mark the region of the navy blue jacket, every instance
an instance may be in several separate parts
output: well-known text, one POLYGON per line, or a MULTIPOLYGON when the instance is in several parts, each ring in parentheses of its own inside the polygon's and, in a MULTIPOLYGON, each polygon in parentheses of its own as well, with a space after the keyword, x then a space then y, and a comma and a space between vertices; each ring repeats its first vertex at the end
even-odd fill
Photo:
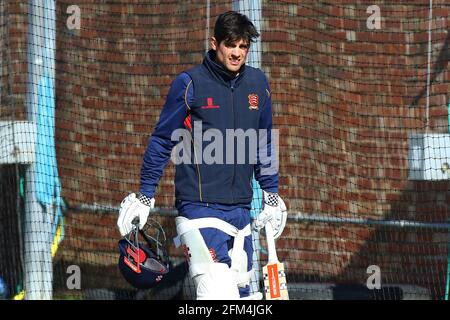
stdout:
MULTIPOLYGON (((256 164, 250 163, 249 146, 246 142, 246 154, 244 163, 237 162, 236 140, 234 144, 234 157, 227 159, 226 154, 231 152, 226 143, 227 129, 241 129, 245 132, 249 129, 269 129, 267 148, 271 147, 272 111, 270 89, 265 75, 258 69, 244 65, 237 76, 232 76, 220 65, 214 61, 215 52, 211 50, 206 56, 202 64, 180 74, 173 82, 158 123, 150 139, 145 153, 141 170, 141 183, 140 192, 149 197, 153 197, 157 186, 170 157, 173 148, 179 141, 170 140, 175 129, 189 129, 192 141, 196 141, 196 135, 203 134, 209 129, 219 130, 223 138, 223 163, 208 164, 202 159, 206 148, 212 141, 203 141, 198 145, 191 143, 191 162, 176 165, 175 187, 176 191, 176 199, 204 203, 211 203, 231 205, 248 205, 252 199, 251 179, 254 174, 262 189, 269 192, 278 192, 278 173, 261 174, 262 164, 258 156, 256 164)), ((270 155, 270 150, 265 152, 270 155)))

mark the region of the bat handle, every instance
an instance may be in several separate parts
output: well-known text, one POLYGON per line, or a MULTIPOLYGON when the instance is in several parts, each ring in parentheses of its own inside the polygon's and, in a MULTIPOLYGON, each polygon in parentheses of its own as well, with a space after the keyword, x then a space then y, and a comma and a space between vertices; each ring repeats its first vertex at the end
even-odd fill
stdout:
POLYGON ((278 259, 276 251, 274 236, 274 232, 272 226, 270 222, 267 222, 265 226, 266 235, 266 239, 268 248, 268 261, 271 262, 279 262, 278 259))

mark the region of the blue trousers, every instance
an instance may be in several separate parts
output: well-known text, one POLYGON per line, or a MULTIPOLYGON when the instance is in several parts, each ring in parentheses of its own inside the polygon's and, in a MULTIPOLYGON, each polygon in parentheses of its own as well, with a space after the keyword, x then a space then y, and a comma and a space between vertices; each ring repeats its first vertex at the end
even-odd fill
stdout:
MULTIPOLYGON (((250 223, 250 210, 244 207, 224 205, 199 203, 184 201, 177 201, 176 205, 180 215, 189 219, 194 219, 212 217, 220 219, 234 226, 239 229, 242 229, 250 223)), ((201 228, 200 232, 206 244, 212 255, 215 262, 225 263, 231 267, 231 259, 228 252, 233 246, 234 238, 221 230, 214 228, 201 228)), ((251 271, 252 265, 253 248, 252 243, 252 236, 250 235, 245 237, 244 244, 244 250, 247 255, 247 271, 251 271)), ((250 291, 249 285, 244 288, 239 288, 240 296, 245 297, 249 295, 250 291)))

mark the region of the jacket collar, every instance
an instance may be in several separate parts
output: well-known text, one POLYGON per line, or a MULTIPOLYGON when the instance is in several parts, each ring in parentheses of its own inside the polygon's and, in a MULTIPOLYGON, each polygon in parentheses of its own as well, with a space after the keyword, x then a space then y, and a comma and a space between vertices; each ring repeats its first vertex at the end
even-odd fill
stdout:
POLYGON ((206 55, 204 59, 203 64, 214 78, 223 84, 229 87, 232 81, 235 80, 234 86, 237 87, 243 78, 245 71, 245 63, 241 68, 237 75, 232 74, 226 70, 224 66, 216 62, 215 59, 216 52, 213 50, 209 50, 206 55))

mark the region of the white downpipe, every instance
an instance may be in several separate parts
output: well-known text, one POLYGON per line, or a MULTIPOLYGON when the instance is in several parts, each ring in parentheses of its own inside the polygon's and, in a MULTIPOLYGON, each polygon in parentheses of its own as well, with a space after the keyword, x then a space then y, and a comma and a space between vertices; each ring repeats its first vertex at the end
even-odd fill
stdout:
POLYGON ((210 35, 210 0, 207 0, 206 9, 206 17, 205 36, 205 52, 208 52, 209 48, 209 44, 210 40, 209 41, 210 35))

